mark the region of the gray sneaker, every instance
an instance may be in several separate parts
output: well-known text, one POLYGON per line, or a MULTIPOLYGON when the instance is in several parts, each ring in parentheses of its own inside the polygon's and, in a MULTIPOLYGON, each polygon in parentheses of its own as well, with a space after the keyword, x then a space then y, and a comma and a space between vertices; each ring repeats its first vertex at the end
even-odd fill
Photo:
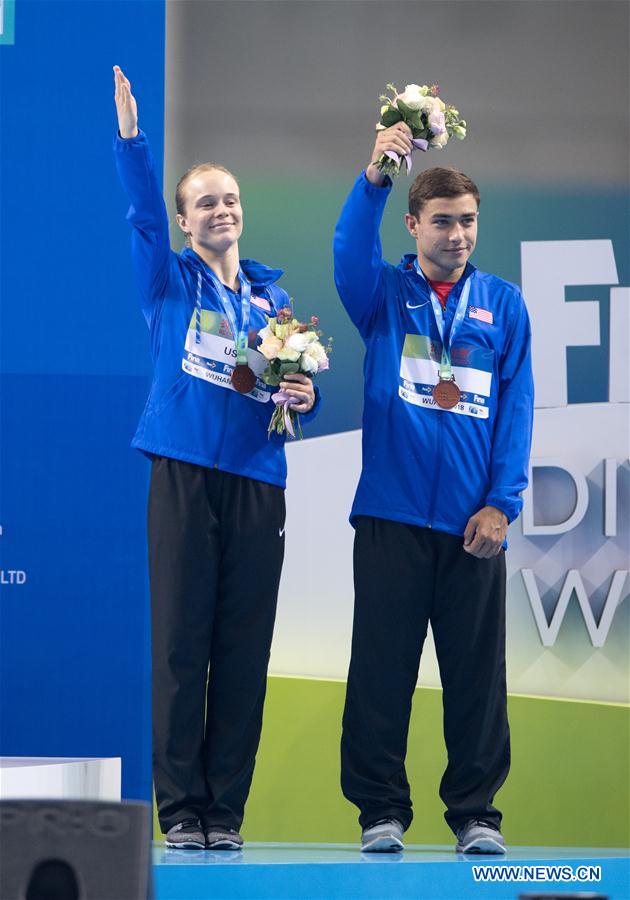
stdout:
POLYGON ((457 831, 457 842, 456 851, 460 853, 481 854, 504 854, 506 851, 504 839, 498 828, 479 820, 470 820, 457 831))
POLYGON ((377 821, 363 829, 361 843, 361 852, 399 852, 404 849, 403 840, 403 826, 399 821, 393 818, 386 818, 377 821))
POLYGON ((231 850, 233 851, 242 849, 244 842, 239 832, 233 829, 219 825, 215 825, 208 827, 205 831, 205 845, 206 849, 217 850, 231 850))
POLYGON ((188 818, 172 827, 167 833, 165 843, 167 847, 181 849, 205 849, 205 840, 200 820, 193 818, 188 818))

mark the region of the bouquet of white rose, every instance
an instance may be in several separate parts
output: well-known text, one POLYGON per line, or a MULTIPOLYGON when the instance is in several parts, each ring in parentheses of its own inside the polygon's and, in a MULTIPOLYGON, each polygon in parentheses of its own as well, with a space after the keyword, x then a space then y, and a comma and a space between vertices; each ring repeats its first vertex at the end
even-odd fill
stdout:
MULTIPOLYGON (((393 96, 381 95, 381 117, 376 126, 376 130, 383 130, 401 121, 406 123, 412 131, 412 141, 414 148, 425 151, 430 148, 443 149, 451 135, 462 141, 466 136, 466 122, 460 119, 458 109, 443 102, 438 95, 439 89, 437 85, 432 86, 411 84, 407 85, 404 92, 399 94, 393 84, 386 86, 393 96)), ((382 173, 395 177, 400 173, 402 158, 395 151, 387 151, 379 158, 377 165, 382 173)), ((412 168, 411 153, 404 157, 408 175, 412 168)))
MULTIPOLYGON (((275 317, 267 317, 267 325, 258 332, 262 342, 257 348, 270 362, 260 377, 269 385, 279 385, 287 374, 301 373, 313 378, 316 374, 329 368, 328 354, 332 352, 332 337, 326 347, 322 346, 320 339, 322 332, 318 330, 319 319, 315 316, 311 317, 310 323, 303 323, 294 318, 293 311, 289 305, 280 309, 275 317)), ((269 436, 275 431, 280 435, 286 431, 295 438, 295 424, 300 438, 302 434, 299 416, 291 409, 291 405, 297 401, 284 391, 280 391, 271 397, 276 405, 268 429, 269 436)))

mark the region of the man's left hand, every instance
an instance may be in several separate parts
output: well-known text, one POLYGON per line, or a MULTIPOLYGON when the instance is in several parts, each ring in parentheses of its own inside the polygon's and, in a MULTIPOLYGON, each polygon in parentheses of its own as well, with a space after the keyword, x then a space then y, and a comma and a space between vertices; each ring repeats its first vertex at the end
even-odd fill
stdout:
POLYGON ((299 401, 292 404, 290 408, 294 411, 300 413, 307 413, 312 409, 315 403, 315 393, 312 379, 301 373, 289 374, 284 376, 284 381, 280 383, 280 388, 290 396, 295 398, 299 401))
POLYGON ((477 558, 486 559, 496 556, 500 551, 506 536, 509 522, 505 514, 493 506, 486 506, 469 518, 464 534, 464 550, 477 558))

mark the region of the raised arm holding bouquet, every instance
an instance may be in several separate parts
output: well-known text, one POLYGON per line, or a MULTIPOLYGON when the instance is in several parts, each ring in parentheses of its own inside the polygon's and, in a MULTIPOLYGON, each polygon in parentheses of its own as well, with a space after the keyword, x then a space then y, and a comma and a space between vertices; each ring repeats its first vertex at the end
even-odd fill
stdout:
POLYGON ((456 111, 442 106, 436 90, 411 85, 384 104, 369 164, 357 180, 342 209, 334 239, 335 280, 341 300, 366 345, 362 472, 350 516, 354 529, 354 623, 342 736, 342 786, 345 796, 359 808, 363 851, 399 851, 413 814, 405 765, 410 710, 425 636, 431 623, 442 680, 448 764, 439 788, 447 822, 457 838, 458 852, 504 853, 500 811, 492 801, 508 774, 510 759, 505 670, 505 548, 508 523, 518 516, 527 479, 533 407, 529 317, 519 288, 494 275, 479 271, 469 260, 476 243, 480 194, 470 177, 452 168, 431 168, 417 175, 410 188, 405 225, 414 247, 396 266, 383 259, 379 231, 384 208, 403 158, 409 171, 411 150, 445 146, 449 133, 461 139, 466 131, 456 111))

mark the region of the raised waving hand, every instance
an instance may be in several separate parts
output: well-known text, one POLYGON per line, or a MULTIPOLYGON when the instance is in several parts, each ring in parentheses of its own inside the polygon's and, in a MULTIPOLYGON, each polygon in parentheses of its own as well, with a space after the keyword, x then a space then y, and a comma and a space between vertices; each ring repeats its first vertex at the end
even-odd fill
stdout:
POLYGON ((131 85, 119 66, 114 66, 115 94, 115 102, 117 111, 120 136, 124 139, 128 139, 136 137, 138 133, 138 120, 137 103, 131 91, 131 85))

